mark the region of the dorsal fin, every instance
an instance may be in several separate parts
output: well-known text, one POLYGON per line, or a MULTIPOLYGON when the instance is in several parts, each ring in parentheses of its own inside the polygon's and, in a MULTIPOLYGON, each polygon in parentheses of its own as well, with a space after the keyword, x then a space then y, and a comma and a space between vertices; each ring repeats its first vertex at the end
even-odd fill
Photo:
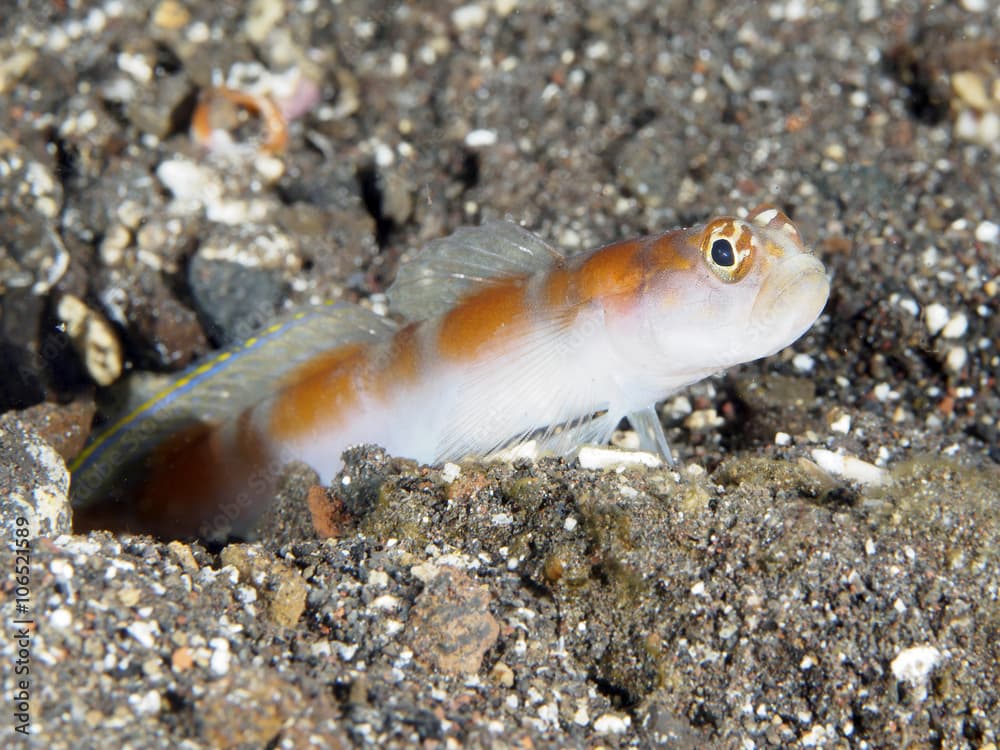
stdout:
MULTIPOLYGON (((146 455, 178 431, 190 429, 195 425, 223 422, 271 394, 288 374, 317 353, 348 344, 378 340, 395 330, 395 323, 354 305, 338 304, 308 308, 288 314, 244 342, 227 348, 182 373, 98 435, 71 464, 71 493, 75 504, 84 505, 99 498, 115 481, 120 470, 146 455)), ((125 400, 136 403, 135 396, 125 400)))
POLYGON ((387 291, 391 308, 413 321, 428 319, 444 313, 460 299, 476 289, 500 278, 532 274, 548 268, 565 257, 564 253, 550 245, 537 235, 510 221, 491 220, 478 227, 463 227, 446 237, 431 242, 410 262, 400 266, 395 281, 387 291))

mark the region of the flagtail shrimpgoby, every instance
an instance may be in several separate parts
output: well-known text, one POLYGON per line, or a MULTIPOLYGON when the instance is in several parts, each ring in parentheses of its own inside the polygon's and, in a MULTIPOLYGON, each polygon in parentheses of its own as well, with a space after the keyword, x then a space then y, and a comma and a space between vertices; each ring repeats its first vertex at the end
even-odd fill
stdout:
POLYGON ((675 391, 734 365, 770 355, 792 344, 813 324, 826 303, 830 287, 823 264, 807 250, 792 222, 774 206, 760 206, 743 219, 722 216, 702 225, 614 243, 590 252, 567 255, 516 224, 497 220, 438 239, 402 267, 386 295, 401 323, 346 303, 295 313, 249 340, 182 374, 170 386, 94 439, 72 465, 72 497, 85 525, 139 530, 166 536, 217 536, 247 528, 274 497, 280 467, 294 459, 310 464, 328 484, 342 467, 341 452, 353 445, 376 443, 392 454, 431 464, 490 454, 533 439, 541 452, 564 456, 583 443, 606 443, 622 417, 638 432, 640 448, 671 457, 655 404, 675 391))

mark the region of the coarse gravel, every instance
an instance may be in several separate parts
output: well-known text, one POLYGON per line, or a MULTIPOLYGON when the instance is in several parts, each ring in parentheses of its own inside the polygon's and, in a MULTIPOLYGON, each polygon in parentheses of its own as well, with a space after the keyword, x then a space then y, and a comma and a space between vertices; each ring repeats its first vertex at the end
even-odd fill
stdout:
POLYGON ((976 0, 929 4, 917 0, 567 3, 518 0, 422 4, 257 0, 243 5, 171 0, 31 2, 0 12, 0 483, 3 746, 48 748, 565 747, 996 748, 1000 731, 1000 352, 1000 5, 976 0), (378 308, 399 263, 453 228, 507 215, 571 250, 749 209, 765 201, 785 209, 831 273, 832 297, 815 327, 785 352, 712 378, 667 401, 661 409, 678 467, 599 466, 602 456, 424 467, 369 447, 350 450, 343 473, 324 489, 306 466, 289 466, 276 504, 250 541, 215 542, 73 532, 65 465, 121 388, 106 383, 164 378, 295 306, 341 298, 378 308), (296 106, 284 151, 259 148, 260 122, 236 128, 237 147, 208 152, 189 130, 200 95, 221 83, 247 91, 262 86, 296 106))

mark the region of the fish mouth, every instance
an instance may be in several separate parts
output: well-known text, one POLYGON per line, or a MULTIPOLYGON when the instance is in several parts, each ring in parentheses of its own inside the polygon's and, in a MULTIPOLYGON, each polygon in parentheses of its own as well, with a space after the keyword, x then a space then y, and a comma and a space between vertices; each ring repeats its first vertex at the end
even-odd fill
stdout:
POLYGON ((770 273, 759 290, 751 311, 751 318, 755 326, 761 326, 780 343, 770 353, 776 352, 792 343, 808 330, 822 312, 829 295, 830 285, 825 268, 821 261, 812 255, 801 253, 780 262, 770 273))

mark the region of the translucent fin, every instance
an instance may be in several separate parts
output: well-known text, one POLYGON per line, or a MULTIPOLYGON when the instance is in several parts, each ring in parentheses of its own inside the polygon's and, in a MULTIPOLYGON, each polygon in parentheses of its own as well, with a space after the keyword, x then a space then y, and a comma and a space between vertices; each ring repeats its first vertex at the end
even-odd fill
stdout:
POLYGON ((675 462, 654 404, 643 409, 631 412, 627 416, 628 420, 638 435, 640 450, 660 455, 669 466, 674 466, 675 462))
POLYGON ((582 445, 594 444, 601 445, 607 444, 619 420, 606 411, 591 414, 576 420, 572 424, 550 427, 538 441, 539 453, 544 455, 567 456, 582 445))
POLYGON ((565 257, 564 253, 551 246, 538 236, 512 222, 495 220, 476 227, 462 227, 447 237, 431 242, 410 262, 400 267, 395 281, 387 291, 391 308, 411 320, 424 320, 444 313, 460 299, 481 286, 500 278, 532 274, 548 268, 565 257))
POLYGON ((74 503, 85 504, 95 499, 111 485, 120 483, 122 471, 149 453, 169 437, 194 425, 220 422, 232 417, 269 395, 284 376, 315 354, 347 344, 375 340, 390 335, 396 324, 354 305, 338 304, 330 306, 310 308, 289 314, 241 344, 232 346, 182 373, 95 438, 71 464, 71 493, 74 503))
POLYGON ((603 445, 609 442, 612 433, 619 420, 611 417, 608 412, 598 412, 566 424, 555 425, 542 429, 522 433, 508 440, 496 449, 486 454, 487 460, 511 461, 523 454, 533 458, 545 456, 567 457, 582 445, 603 445), (530 450, 522 454, 521 449, 530 446, 530 450))
POLYGON ((575 311, 549 309, 539 321, 537 311, 515 347, 484 358, 466 369, 458 385, 457 407, 442 424, 442 432, 435 454, 437 461, 452 460, 471 455, 488 455, 534 440, 542 452, 565 456, 583 442, 607 441, 619 418, 607 413, 607 394, 593 383, 603 380, 597 372, 595 378, 573 377, 567 387, 554 387, 554 383, 564 382, 568 375, 579 376, 580 365, 573 366, 592 342, 592 337, 575 335, 577 325, 592 331, 584 316, 601 316, 600 310, 575 311))

